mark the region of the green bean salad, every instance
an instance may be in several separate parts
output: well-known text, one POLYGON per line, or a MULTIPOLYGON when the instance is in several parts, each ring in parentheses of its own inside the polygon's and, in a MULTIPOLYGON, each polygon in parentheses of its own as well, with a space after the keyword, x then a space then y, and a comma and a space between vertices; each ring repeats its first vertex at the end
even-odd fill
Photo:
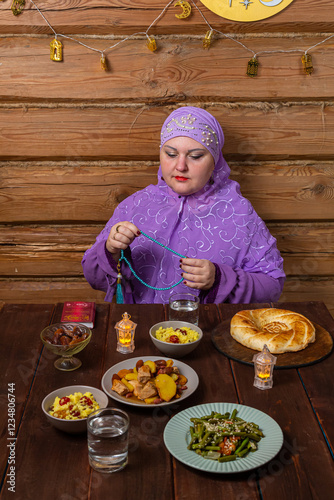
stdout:
POLYGON ((231 414, 227 412, 223 414, 212 411, 210 415, 190 419, 193 425, 190 426, 190 442, 187 448, 208 459, 216 460, 220 462, 232 461, 247 456, 249 452, 255 452, 257 449, 257 444, 264 435, 257 424, 252 422, 248 422, 237 416, 237 411, 235 408, 231 414))

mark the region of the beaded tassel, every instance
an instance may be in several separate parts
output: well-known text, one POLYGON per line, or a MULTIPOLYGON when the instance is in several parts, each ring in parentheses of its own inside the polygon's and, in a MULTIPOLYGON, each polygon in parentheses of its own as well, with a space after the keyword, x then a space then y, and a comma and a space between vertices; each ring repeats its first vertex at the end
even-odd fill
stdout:
POLYGON ((121 282, 122 278, 122 275, 120 269, 120 260, 117 265, 117 273, 118 271, 117 277, 116 296, 116 303, 119 304, 124 304, 124 299, 123 295, 121 282))

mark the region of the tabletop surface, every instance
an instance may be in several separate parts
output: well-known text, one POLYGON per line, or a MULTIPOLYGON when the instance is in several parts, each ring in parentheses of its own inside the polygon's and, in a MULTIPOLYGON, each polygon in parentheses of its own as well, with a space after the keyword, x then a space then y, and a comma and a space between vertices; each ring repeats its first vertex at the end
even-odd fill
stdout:
POLYGON ((48 393, 63 386, 79 384, 100 387, 103 374, 113 365, 130 357, 162 356, 148 338, 148 330, 154 324, 167 319, 167 308, 162 305, 132 305, 98 304, 92 339, 86 348, 76 356, 83 362, 78 370, 62 373, 53 366, 56 357, 44 348, 39 336, 42 329, 49 324, 60 321, 63 304, 0 304, 1 373, 1 450, 0 463, 2 480, 0 498, 68 500, 101 499, 125 500, 134 498, 152 500, 190 500, 206 498, 210 500, 228 498, 240 500, 285 499, 301 500, 329 498, 328 493, 334 490, 334 386, 333 381, 334 353, 317 363, 299 368, 274 370, 274 387, 263 391, 253 387, 254 367, 228 358, 216 349, 211 340, 212 330, 240 310, 263 307, 278 307, 299 312, 334 335, 334 320, 322 302, 290 303, 244 305, 200 305, 200 326, 205 334, 199 348, 180 360, 195 369, 199 377, 199 385, 196 391, 183 401, 179 399, 173 406, 142 408, 127 405, 110 399, 110 405, 124 409, 129 414, 131 423, 129 457, 129 463, 124 470, 109 475, 96 472, 89 467, 86 434, 72 435, 61 432, 50 425, 41 409, 41 402, 48 393), (282 429, 284 440, 282 448, 275 457, 261 467, 236 474, 217 474, 201 471, 185 465, 171 455, 164 446, 163 431, 169 419, 182 410, 200 404, 215 402, 241 404, 260 410, 274 419, 282 429), (130 355, 119 354, 116 350, 115 325, 126 310, 137 325, 135 340, 136 350, 130 355))

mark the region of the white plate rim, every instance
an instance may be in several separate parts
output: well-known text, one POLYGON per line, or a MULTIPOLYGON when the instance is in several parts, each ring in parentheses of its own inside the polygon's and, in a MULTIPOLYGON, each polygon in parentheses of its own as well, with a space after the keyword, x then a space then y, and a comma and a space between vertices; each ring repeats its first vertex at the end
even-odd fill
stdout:
POLYGON ((155 408, 163 406, 168 406, 182 402, 194 392, 197 388, 199 383, 199 379, 195 370, 188 365, 176 359, 158 356, 138 356, 140 357, 129 358, 110 367, 103 375, 101 381, 101 385, 104 392, 111 398, 122 403, 133 406, 143 408, 155 408), (138 403, 128 400, 124 397, 119 395, 115 392, 108 389, 106 385, 107 378, 109 377, 109 383, 111 387, 111 378, 113 374, 124 368, 133 368, 138 360, 148 361, 149 360, 153 361, 162 360, 173 360, 173 365, 179 367, 181 374, 184 374, 188 380, 187 384, 188 389, 183 392, 180 398, 171 400, 172 401, 155 404, 138 403))
POLYGON ((164 430, 163 437, 165 445, 169 452, 178 460, 186 465, 205 472, 222 473, 235 473, 248 471, 261 466, 268 462, 277 455, 283 444, 283 433, 280 427, 274 419, 262 411, 248 406, 232 403, 215 402, 213 403, 201 404, 186 409, 173 416, 166 425, 164 430), (187 437, 189 436, 190 418, 210 414, 212 410, 224 413, 228 411, 231 413, 236 408, 240 417, 258 424, 265 435, 261 440, 257 451, 250 454, 246 457, 229 462, 221 463, 217 461, 206 459, 198 455, 193 451, 187 449, 187 437))

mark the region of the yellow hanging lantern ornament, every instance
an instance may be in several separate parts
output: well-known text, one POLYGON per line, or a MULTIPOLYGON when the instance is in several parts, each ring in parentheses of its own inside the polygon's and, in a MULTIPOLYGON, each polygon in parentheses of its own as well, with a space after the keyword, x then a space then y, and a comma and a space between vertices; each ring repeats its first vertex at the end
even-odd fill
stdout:
POLYGON ((59 62, 63 60, 63 49, 62 51, 63 46, 62 43, 55 38, 54 40, 50 42, 50 59, 53 61, 59 62))
POLYGON ((249 60, 248 62, 247 69, 247 73, 246 71, 247 76, 253 77, 257 76, 258 68, 258 61, 255 55, 254 57, 249 60))
POLYGON ((203 48, 208 50, 211 45, 213 40, 213 29, 212 29, 208 31, 207 32, 203 40, 203 48))
POLYGON ((149 50, 153 52, 157 50, 157 46, 155 38, 152 36, 146 35, 147 37, 147 46, 149 49, 149 50))
POLYGON ((17 16, 17 15, 21 14, 25 5, 25 0, 13 0, 11 7, 11 8, 13 15, 17 16))
POLYGON ((101 67, 104 71, 108 71, 108 63, 106 58, 104 54, 105 53, 101 53, 101 60, 100 58, 101 67))
POLYGON ((305 74, 310 75, 313 73, 314 69, 312 62, 312 58, 310 54, 306 53, 301 58, 302 61, 305 74))
POLYGON ((191 6, 188 1, 178 0, 174 5, 174 7, 180 6, 182 9, 182 10, 181 14, 175 14, 175 18, 176 17, 179 19, 184 19, 190 16, 191 12, 191 6))

